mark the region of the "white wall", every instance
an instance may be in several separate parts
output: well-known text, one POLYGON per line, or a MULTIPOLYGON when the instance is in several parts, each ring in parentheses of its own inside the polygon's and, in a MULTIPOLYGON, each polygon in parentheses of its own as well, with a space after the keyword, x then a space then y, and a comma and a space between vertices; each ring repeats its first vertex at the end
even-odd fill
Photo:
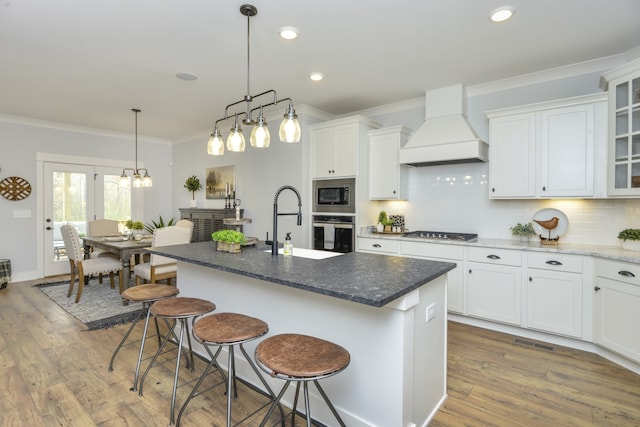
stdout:
MULTIPOLYGON (((43 196, 36 179, 36 153, 45 153, 97 158, 112 159, 128 166, 134 157, 134 136, 80 128, 54 123, 29 120, 6 116, 0 116, 0 179, 12 176, 22 177, 29 181, 32 187, 32 195, 21 201, 11 201, 0 197, 0 258, 11 259, 13 281, 25 280, 40 277, 43 271, 38 271, 37 262, 38 253, 42 248, 42 242, 38 242, 38 234, 44 227, 44 223, 39 223, 37 215, 37 200, 43 196), (13 210, 24 210, 32 212, 30 218, 13 218, 13 210)), ((142 220, 146 223, 160 214, 167 215, 171 212, 172 197, 170 189, 173 178, 171 164, 171 147, 168 143, 149 139, 138 134, 138 157, 150 171, 154 181, 154 187, 144 190, 144 200, 145 216, 142 220)))

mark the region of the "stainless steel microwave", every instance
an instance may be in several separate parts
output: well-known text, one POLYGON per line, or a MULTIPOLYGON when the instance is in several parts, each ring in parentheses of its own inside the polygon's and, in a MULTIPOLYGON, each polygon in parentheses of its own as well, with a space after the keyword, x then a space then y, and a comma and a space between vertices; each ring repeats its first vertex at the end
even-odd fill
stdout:
POLYGON ((339 179, 317 180, 313 180, 313 212, 340 213, 355 213, 355 178, 347 178, 345 179, 339 179))

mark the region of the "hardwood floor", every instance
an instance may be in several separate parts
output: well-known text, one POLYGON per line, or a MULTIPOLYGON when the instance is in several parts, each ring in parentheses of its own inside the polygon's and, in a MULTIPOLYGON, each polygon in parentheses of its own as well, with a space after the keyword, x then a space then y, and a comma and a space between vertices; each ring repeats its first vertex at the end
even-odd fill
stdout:
MULTIPOLYGON (((171 353, 165 363, 151 371, 145 385, 143 398, 130 390, 137 351, 135 346, 125 347, 117 359, 114 371, 107 372, 110 355, 126 329, 127 325, 87 332, 83 324, 67 314, 28 282, 12 283, 0 294, 0 426, 168 426, 169 406, 174 363, 171 353)), ((640 377, 593 354, 558 347, 552 352, 515 344, 511 336, 450 322, 449 329, 448 381, 449 397, 431 424, 439 426, 640 426, 640 377)), ((192 401, 182 421, 183 426, 221 426, 225 424, 226 400, 220 387, 192 401)), ((239 391, 241 398, 234 402, 234 415, 247 414, 267 400, 252 390, 241 386, 239 391)), ((196 378, 205 364, 200 363, 195 374, 181 368, 181 383, 196 378)), ((178 406, 184 399, 192 387, 185 386, 178 389, 178 406)), ((243 425, 257 426, 260 415, 246 421, 243 425)))

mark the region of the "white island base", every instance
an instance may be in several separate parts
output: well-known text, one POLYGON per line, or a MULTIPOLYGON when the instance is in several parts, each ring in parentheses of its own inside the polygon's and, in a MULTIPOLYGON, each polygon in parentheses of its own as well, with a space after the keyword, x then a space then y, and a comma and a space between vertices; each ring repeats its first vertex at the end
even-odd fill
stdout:
MULTIPOLYGON (((210 300, 217 305, 216 312, 236 312, 260 318, 269 324, 268 336, 283 333, 300 333, 331 341, 346 348, 351 353, 351 364, 342 372, 320 382, 345 422, 349 427, 364 426, 393 427, 426 426, 446 398, 446 274, 430 282, 383 307, 379 308, 185 262, 178 262, 180 296, 196 297, 210 300), (427 306, 435 304, 435 317, 427 323, 427 306)), ((335 419, 314 387, 309 386, 312 417, 325 425, 335 425, 335 419)), ((237 374, 259 388, 263 388, 238 351, 237 356, 237 374)), ((293 384, 282 402, 291 408, 295 388, 293 384)), ((281 389, 283 382, 265 376, 276 393, 281 389)), ((258 341, 253 341, 245 346, 251 356, 258 341)), ((218 359, 224 368, 227 355, 218 359)))

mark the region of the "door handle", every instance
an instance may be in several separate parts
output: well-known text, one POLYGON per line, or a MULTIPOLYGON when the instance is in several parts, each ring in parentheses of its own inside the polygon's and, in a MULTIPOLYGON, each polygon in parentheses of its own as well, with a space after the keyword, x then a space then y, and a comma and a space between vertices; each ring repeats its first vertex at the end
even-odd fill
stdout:
POLYGON ((46 229, 48 231, 54 229, 52 227, 48 226, 44 229, 46 229))
POLYGON ((594 289, 596 292, 600 290, 601 288, 597 286, 595 286, 594 289))

